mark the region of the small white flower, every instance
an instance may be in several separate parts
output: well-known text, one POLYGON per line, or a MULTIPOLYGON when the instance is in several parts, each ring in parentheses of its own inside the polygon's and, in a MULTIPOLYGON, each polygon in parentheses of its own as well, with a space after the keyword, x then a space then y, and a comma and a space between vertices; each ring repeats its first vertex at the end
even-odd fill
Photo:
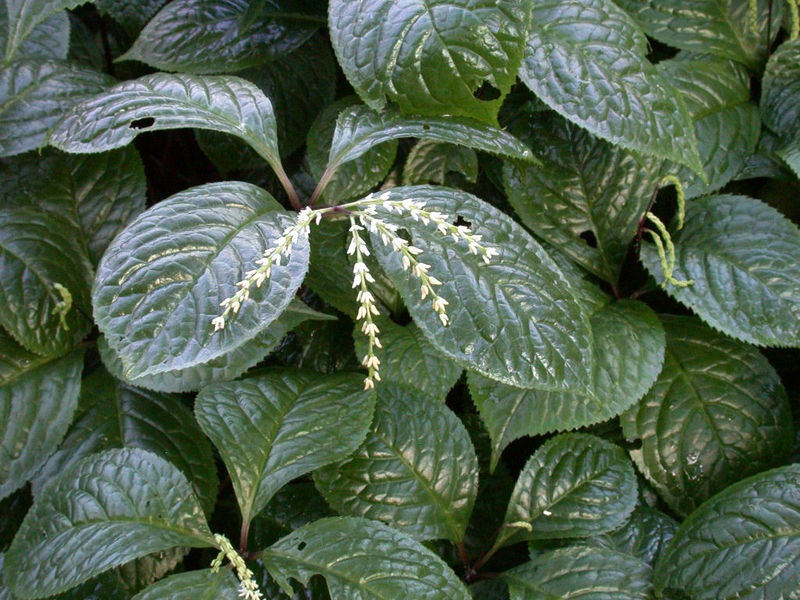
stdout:
POLYGON ((213 318, 212 320, 212 324, 214 328, 214 331, 218 331, 224 329, 225 327, 225 321, 224 317, 220 316, 213 318))

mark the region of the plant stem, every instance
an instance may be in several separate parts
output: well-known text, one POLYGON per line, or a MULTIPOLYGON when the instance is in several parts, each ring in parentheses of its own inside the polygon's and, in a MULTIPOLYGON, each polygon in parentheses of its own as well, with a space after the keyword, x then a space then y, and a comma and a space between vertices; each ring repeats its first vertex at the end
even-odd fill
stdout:
POLYGON ((249 520, 243 519, 240 533, 239 554, 245 557, 247 556, 247 545, 249 534, 249 528, 250 524, 249 520))
POLYGON ((303 206, 299 199, 299 197, 291 181, 285 171, 280 164, 276 165, 273 165, 274 170, 282 186, 286 192, 293 209, 298 212, 302 210, 303 206))

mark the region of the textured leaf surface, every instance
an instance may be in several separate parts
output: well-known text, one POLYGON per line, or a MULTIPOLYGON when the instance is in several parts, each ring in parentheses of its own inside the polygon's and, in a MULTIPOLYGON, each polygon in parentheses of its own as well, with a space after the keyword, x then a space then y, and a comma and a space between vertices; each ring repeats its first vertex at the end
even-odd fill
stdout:
POLYGON ((690 167, 694 172, 703 173, 690 115, 677 93, 645 58, 647 51, 646 38, 626 13, 610 0, 545 0, 534 3, 532 27, 519 75, 525 84, 551 108, 593 134, 634 152, 672 160, 690 167))
POLYGON ((524 48, 529 9, 520 0, 415 0, 404 2, 385 0, 333 0, 329 6, 329 23, 332 42, 342 69, 361 98, 373 109, 380 110, 389 102, 396 102, 404 114, 467 116, 494 123, 503 97, 514 82, 524 48), (485 82, 496 88, 501 97, 494 100, 480 100, 474 94, 485 82))
POLYGON ((448 539, 458 544, 463 538, 478 489, 478 463, 472 443, 466 430, 455 414, 432 398, 410 387, 383 382, 378 388, 378 400, 372 425, 364 441, 350 458, 316 472, 315 482, 329 504, 341 514, 365 517, 386 523, 418 540, 448 539))
POLYGON ((0 307, 0 322, 26 349, 45 356, 53 356, 65 353, 84 337, 92 325, 87 315, 91 314, 89 296, 91 285, 91 265, 84 249, 80 246, 70 222, 56 213, 45 213, 29 208, 0 209, 0 307), (73 298, 64 317, 66 326, 62 323, 58 307, 64 301, 55 284, 63 286, 73 298))
POLYGON ((469 390, 492 440, 492 469, 496 465, 502 452, 512 441, 526 435, 531 436, 581 427, 607 420, 621 413, 642 397, 656 380, 664 359, 664 333, 656 315, 644 304, 636 301, 622 300, 606 304, 597 309, 592 318, 594 364, 592 369, 591 384, 583 393, 566 393, 511 387, 474 374, 469 374, 469 390))
POLYGON ((689 514, 705 500, 735 481, 781 463, 791 452, 793 436, 792 417, 786 394, 775 371, 757 350, 713 331, 695 318, 664 316, 663 321, 668 336, 664 367, 655 384, 638 406, 630 411, 622 421, 626 437, 641 440, 641 450, 634 451, 637 462, 670 506, 679 514, 689 514))
POLYGON ((46 140, 47 134, 68 109, 103 90, 114 81, 101 73, 62 61, 39 59, 20 59, 0 69, 0 156, 10 156, 39 148, 46 140))
POLYGON ((777 211, 764 203, 744 196, 720 195, 697 199, 687 206, 685 226, 675 238, 676 264, 674 275, 679 280, 694 279, 693 285, 681 289, 663 282, 663 275, 655 248, 650 244, 643 245, 641 254, 642 262, 669 294, 688 306, 707 323, 730 336, 751 343, 770 346, 800 346, 800 230, 777 211))
POLYGON ((87 458, 63 473, 37 497, 6 556, 6 574, 9 587, 15 595, 24 598, 45 597, 70 588, 106 570, 141 556, 180 545, 202 547, 214 545, 214 541, 198 501, 185 477, 173 466, 157 456, 139 449, 110 450, 87 458), (99 543, 103 543, 103 552, 96 551, 99 543))
POLYGON ((506 543, 510 539, 550 539, 584 537, 613 530, 625 522, 633 510, 636 499, 636 477, 630 462, 622 449, 600 438, 586 434, 568 433, 553 438, 540 447, 526 464, 519 476, 505 517, 505 524, 528 523, 532 529, 521 528, 507 530, 498 538, 506 543))
POLYGON ((533 560, 502 575, 503 579, 508 583, 512 600, 546 600, 579 598, 583 600, 647 600, 652 598, 652 571, 649 566, 633 557, 602 548, 588 548, 572 547, 557 550, 538 556, 533 560))
POLYGON ((83 381, 81 388, 80 409, 62 444, 41 469, 33 482, 34 493, 38 494, 46 483, 81 459, 91 454, 113 448, 138 448, 152 452, 180 469, 190 482, 206 513, 211 514, 216 498, 218 483, 211 447, 198 427, 190 410, 176 396, 168 396, 129 387, 116 380, 100 368, 83 381))
POLYGON ((89 0, 6 0, 8 20, 8 34, 5 46, 5 60, 7 66, 27 37, 34 33, 37 26, 53 15, 65 9, 70 9, 87 2, 89 0))
POLYGON ((310 38, 325 21, 325 15, 313 12, 313 2, 292 0, 268 0, 257 19, 248 27, 243 27, 243 19, 248 7, 248 0, 173 0, 149 21, 130 50, 120 59, 140 61, 160 70, 194 73, 217 73, 234 72, 278 58, 297 48, 310 38))
POLYGON ((673 588, 685 591, 698 600, 746 598, 750 600, 766 600, 792 597, 800 586, 800 465, 796 464, 762 473, 728 488, 704 504, 683 523, 656 568, 655 583, 657 590, 673 588))
POLYGON ((108 245, 130 220, 145 208, 146 186, 144 167, 136 149, 131 146, 117 151, 90 155, 67 155, 50 151, 43 154, 26 154, 0 164, 0 176, 5 183, 0 193, 0 205, 24 205, 41 208, 64 216, 72 223, 80 241, 93 263, 97 263, 108 245))
POLYGON ((800 93, 800 40, 785 42, 772 54, 767 64, 762 83, 762 91, 760 107, 765 124, 781 137, 788 138, 796 138, 800 132, 800 101, 797 97, 800 93))
POLYGON ((478 160, 477 155, 473 149, 430 140, 420 140, 412 149, 405 163, 403 171, 403 185, 411 185, 433 183, 444 184, 451 173, 461 175, 472 183, 476 182, 478 175, 478 160))
POLYGON ((83 351, 76 351, 55 360, 44 359, 26 351, 15 343, 4 331, 0 330, 0 498, 5 497, 25 484, 60 443, 70 424, 77 405, 83 361, 83 351))
MULTIPOLYGON (((68 50, 70 33, 70 24, 66 11, 60 11, 51 15, 34 28, 16 51, 17 58, 35 58, 66 59, 68 50)), ((6 51, 9 29, 8 12, 6 2, 0 2, 0 51, 6 51)))
POLYGON ((353 373, 328 375, 292 370, 275 370, 264 376, 237 382, 215 384, 204 388, 198 396, 194 411, 201 427, 218 448, 228 469, 245 523, 263 508, 278 489, 293 479, 346 457, 361 444, 370 424, 375 400, 374 392, 364 391, 362 376, 353 373))
POLYGON ((136 36, 139 32, 146 24, 168 0, 94 0, 94 4, 101 13, 111 16, 115 21, 121 25, 129 35, 136 36))
POLYGON ((217 573, 212 572, 210 568, 173 575, 153 584, 134 596, 132 600, 239 600, 238 588, 240 584, 231 570, 224 569, 217 573))
POLYGON ((661 160, 639 156, 610 144, 552 113, 537 113, 516 131, 536 152, 542 167, 506 164, 503 174, 509 200, 524 224, 540 237, 564 252, 573 260, 597 276, 615 286, 640 219, 657 187, 662 174, 661 160), (596 245, 590 246, 587 239, 596 245))
POLYGON ((288 579, 293 578, 305 585, 315 573, 325 577, 332 597, 353 600, 380 600, 386 598, 425 598, 429 600, 469 600, 470 596, 466 588, 453 572, 437 555, 405 535, 377 522, 355 518, 328 518, 306 525, 264 550, 263 561, 269 571, 287 593, 291 590, 288 579))
POLYGON ((270 279, 260 288, 253 288, 251 301, 244 303, 238 314, 229 316, 224 330, 213 333, 211 320, 221 312, 220 302, 239 289, 234 285, 293 220, 266 191, 248 184, 233 181, 195 187, 175 195, 142 214, 115 239, 100 264, 93 295, 95 317, 111 348, 117 352, 125 367, 123 376, 131 378, 184 369, 204 364, 231 351, 254 338, 274 321, 290 303, 305 274, 308 262, 308 241, 300 238, 286 263, 274 268, 270 279))
POLYGON ((418 258, 430 266, 430 273, 444 283, 436 291, 449 302, 447 311, 451 322, 444 328, 427 300, 420 300, 418 281, 403 270, 399 256, 381 243, 379 236, 373 234, 373 249, 380 262, 399 290, 415 322, 434 346, 458 363, 501 382, 522 387, 556 390, 581 390, 586 388, 592 363, 591 334, 587 316, 568 278, 537 243, 507 216, 474 196, 456 190, 424 186, 395 187, 387 191, 390 201, 407 198, 426 202, 426 210, 436 210, 471 224, 474 232, 483 236, 483 243, 497 249, 499 253, 487 266, 480 257, 471 254, 464 243, 455 243, 430 226, 391 214, 385 218, 410 231, 413 244, 423 251, 418 258))

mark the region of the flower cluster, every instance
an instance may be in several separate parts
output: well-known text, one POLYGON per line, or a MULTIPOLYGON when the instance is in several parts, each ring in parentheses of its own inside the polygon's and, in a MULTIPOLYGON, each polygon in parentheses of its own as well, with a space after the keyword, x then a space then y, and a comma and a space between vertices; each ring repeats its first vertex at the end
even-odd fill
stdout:
POLYGON ((227 558, 236 571, 238 579, 240 580, 239 597, 245 600, 265 600, 254 578, 254 574, 246 565, 245 561, 236 551, 228 539, 224 536, 216 533, 214 537, 220 549, 219 555, 212 561, 211 568, 213 572, 218 572, 226 558, 227 558))

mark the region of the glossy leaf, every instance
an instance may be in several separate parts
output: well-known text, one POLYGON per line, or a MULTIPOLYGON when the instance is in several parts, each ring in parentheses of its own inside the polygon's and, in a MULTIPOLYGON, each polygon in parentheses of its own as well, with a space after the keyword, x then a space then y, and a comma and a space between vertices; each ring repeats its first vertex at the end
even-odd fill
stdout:
POLYGON ((455 243, 430 226, 388 213, 385 219, 409 230, 414 245, 423 250, 418 259, 430 265, 430 273, 443 283, 436 291, 448 301, 449 326, 444 327, 428 301, 420 299, 418 280, 403 270, 398 254, 382 244, 378 235, 373 234, 372 247, 381 264, 400 292, 415 322, 434 346, 457 363, 501 382, 522 387, 556 390, 582 390, 586 388, 592 363, 590 328, 585 310, 568 278, 537 243, 507 216, 474 196, 456 190, 425 186, 412 186, 387 189, 388 200, 412 199, 426 202, 426 210, 436 210, 471 224, 474 232, 483 236, 483 244, 497 249, 500 254, 487 264, 478 256, 471 254, 464 243, 455 243))
POLYGON ((74 8, 89 1, 87 0, 6 0, 8 20, 8 35, 5 46, 5 62, 7 66, 25 40, 34 33, 35 29, 49 17, 66 9, 74 8))
POLYGON ((62 61, 39 59, 19 59, 0 69, 0 156, 10 156, 38 148, 45 143, 47 134, 63 115, 67 111, 80 102, 103 91, 113 81, 108 77, 95 71, 62 61))
POLYGON ((438 556, 409 537, 377 522, 356 518, 327 518, 304 526, 266 549, 263 554, 264 564, 286 593, 291 594, 290 577, 305 585, 314 574, 325 576, 332 598, 346 598, 354 600, 377 600, 402 597, 436 600, 469 600, 470 596, 465 587, 455 574, 438 556))
POLYGON ((386 523, 417 540, 448 539, 456 543, 462 541, 478 489, 478 463, 468 433, 455 414, 432 398, 408 386, 383 382, 378 388, 378 400, 372 425, 360 447, 345 461, 331 465, 315 473, 315 482, 329 504, 341 514, 364 517, 386 523))
POLYGON ((69 427, 77 406, 83 360, 83 351, 75 351, 61 358, 51 360, 39 357, 21 348, 4 331, 0 330, 0 498, 4 498, 26 483, 56 449, 69 427))
POLYGON ((411 150, 404 166, 403 175, 403 185, 409 185, 435 183, 444 185, 450 173, 462 175, 469 182, 476 183, 478 175, 478 157, 473 149, 429 140, 420 140, 411 150))
POLYGON ((728 488, 705 503, 683 523, 656 568, 655 583, 658 592, 667 588, 683 590, 697 600, 731 600, 745 597, 752 600, 766 600, 791 597, 800 586, 800 465, 795 464, 759 474, 728 488))
POLYGON ((81 459, 91 454, 114 448, 138 448, 149 451, 170 462, 184 473, 191 484, 206 513, 210 516, 215 503, 218 486, 217 476, 211 447, 198 427, 190 410, 184 406, 178 397, 168 396, 129 387, 116 380, 100 368, 82 381, 80 407, 73 423, 59 448, 42 467, 33 482, 34 493, 38 494, 46 483, 81 459))
POLYGON ((194 73, 221 73, 234 72, 278 58, 294 50, 308 40, 325 21, 325 16, 314 11, 312 2, 292 0, 268 0, 264 9, 249 27, 244 27, 242 22, 249 4, 247 0, 172 0, 149 21, 130 50, 118 60, 138 60, 160 70, 194 73))
POLYGON ((800 230, 774 209, 760 201, 742 196, 719 195, 697 199, 687 206, 685 226, 675 238, 676 263, 674 277, 679 280, 694 280, 694 284, 681 288, 663 282, 663 274, 655 247, 650 244, 643 244, 641 255, 642 261, 650 272, 669 294, 688 306, 707 323, 730 336, 753 344, 800 347, 800 261, 800 230))
POLYGON ((643 396, 655 381, 661 369, 664 357, 664 333, 656 316, 644 303, 628 300, 610 302, 598 307, 591 318, 593 336, 592 349, 596 361, 592 369, 591 386, 581 393, 523 389, 508 386, 474 374, 469 375, 470 393, 487 428, 492 441, 492 470, 497 464, 501 453, 512 441, 526 435, 533 436, 551 432, 567 430, 605 421, 623 412, 643 396))
POLYGON ((286 309, 303 279, 308 263, 308 245, 306 239, 299 239, 285 264, 275 267, 269 280, 260 288, 253 288, 251 300, 243 304, 238 314, 229 316, 224 330, 214 333, 211 320, 221 313, 220 302, 238 290, 235 284, 293 220, 266 191, 251 185, 238 182, 224 182, 195 187, 175 195, 142 214, 115 239, 100 264, 93 294, 94 315, 111 348, 117 352, 124 366, 123 376, 130 379, 199 366, 230 352, 259 335, 286 309))
POLYGON ((637 463, 665 500, 679 514, 689 514, 705 500, 735 481, 781 463, 790 454, 793 437, 792 417, 784 389, 776 372, 757 350, 719 334, 693 318, 664 316, 663 320, 668 338, 664 366, 655 384, 638 406, 631 410, 622 421, 627 439, 641 439, 641 450, 632 451, 637 463))
POLYGON ((622 449, 600 438, 586 434, 568 433, 551 439, 540 447, 526 464, 519 476, 506 513, 505 523, 513 526, 504 530, 498 539, 498 543, 524 539, 550 539, 584 537, 613 530, 625 522, 633 510, 636 499, 636 478, 630 462, 622 449), (525 522, 530 528, 521 526, 525 522))
POLYGON ((111 17, 115 21, 120 24, 129 35, 136 36, 147 23, 168 0, 94 0, 94 4, 100 12, 111 17))
POLYGON ((87 458, 65 471, 37 497, 5 557, 7 582, 14 595, 23 598, 41 598, 69 589, 104 571, 133 559, 179 545, 202 547, 214 545, 214 541, 198 501, 185 477, 172 465, 151 453, 137 449, 108 450, 87 458), (97 544, 102 541, 103 551, 97 552, 97 544))
POLYGON ((514 82, 524 48, 529 9, 519 0, 416 0, 400 3, 389 0, 333 0, 329 6, 329 26, 333 45, 346 76, 364 102, 375 110, 383 109, 389 101, 397 103, 404 114, 467 116, 494 123, 502 100, 514 82), (491 85, 500 97, 493 100, 481 100, 473 94, 485 84, 491 85))
POLYGON ((131 600, 239 600, 239 583, 232 571, 224 569, 217 573, 212 572, 209 568, 173 575, 151 585, 134 596, 131 600))
POLYGON ((800 102, 797 97, 800 92, 800 67, 797 62, 800 57, 800 41, 790 41, 781 45, 770 57, 763 77, 760 107, 765 124, 781 137, 787 139, 796 138, 800 133, 800 102))
POLYGON ((341 460, 354 451, 363 441, 371 420, 375 399, 373 392, 363 390, 363 379, 355 373, 324 375, 286 369, 270 371, 266 376, 235 382, 214 384, 203 389, 196 400, 195 411, 199 425, 220 451, 232 480, 244 523, 248 523, 269 501, 276 491, 291 480, 328 464, 341 460))
POLYGON ((684 164, 697 173, 702 173, 691 117, 678 94, 646 59, 647 40, 628 15, 611 0, 544 0, 533 4, 532 27, 519 75, 525 84, 551 108, 593 134, 631 151, 684 164))
MULTIPOLYGON (((70 35, 70 24, 66 11, 59 11, 51 15, 37 25, 23 41, 15 52, 17 58, 65 59, 67 55, 70 35)), ((0 51, 6 51, 9 29, 8 10, 5 2, 0 2, 0 51)))

